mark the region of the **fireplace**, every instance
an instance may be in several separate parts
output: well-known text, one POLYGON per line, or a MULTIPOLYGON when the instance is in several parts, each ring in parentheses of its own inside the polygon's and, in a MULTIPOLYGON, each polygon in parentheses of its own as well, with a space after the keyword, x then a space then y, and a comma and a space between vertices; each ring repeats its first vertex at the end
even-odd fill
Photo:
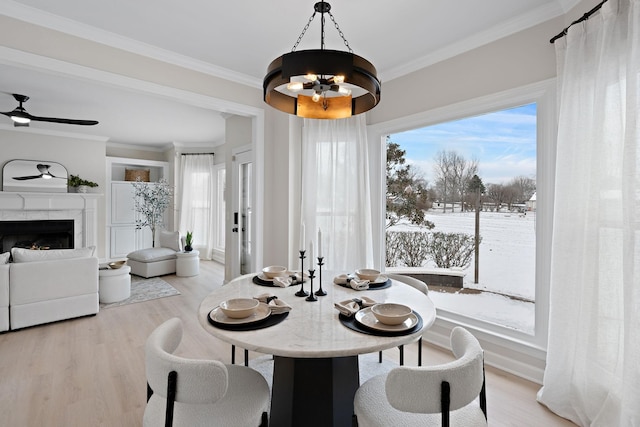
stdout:
POLYGON ((10 251, 11 248, 16 247, 30 249, 70 249, 74 248, 74 219, 65 219, 63 220, 28 220, 0 221, 0 253, 10 251))
MULTIPOLYGON (((0 223, 16 221, 32 222, 54 220, 54 221, 69 220, 73 221, 73 228, 66 231, 56 230, 57 233, 71 234, 70 248, 79 248, 97 246, 98 240, 98 200, 103 195, 95 193, 47 193, 25 192, 21 193, 0 191, 0 223)), ((3 252, 8 251, 15 243, 8 245, 5 240, 3 244, 3 252)), ((6 234, 16 235, 12 227, 6 234)))

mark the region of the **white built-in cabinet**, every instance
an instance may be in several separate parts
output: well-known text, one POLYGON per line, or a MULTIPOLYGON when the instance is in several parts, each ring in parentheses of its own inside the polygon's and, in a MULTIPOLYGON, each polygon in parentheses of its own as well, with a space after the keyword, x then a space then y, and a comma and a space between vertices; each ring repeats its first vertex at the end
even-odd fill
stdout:
POLYGON ((124 158, 107 157, 107 180, 108 184, 106 198, 108 202, 107 217, 107 234, 106 239, 108 248, 106 252, 110 259, 124 259, 128 253, 136 250, 151 247, 153 242, 150 227, 145 227, 139 230, 136 229, 136 213, 134 209, 134 191, 132 183, 125 180, 125 169, 148 169, 150 173, 150 181, 148 185, 152 185, 163 177, 168 179, 168 162, 154 161, 124 158))

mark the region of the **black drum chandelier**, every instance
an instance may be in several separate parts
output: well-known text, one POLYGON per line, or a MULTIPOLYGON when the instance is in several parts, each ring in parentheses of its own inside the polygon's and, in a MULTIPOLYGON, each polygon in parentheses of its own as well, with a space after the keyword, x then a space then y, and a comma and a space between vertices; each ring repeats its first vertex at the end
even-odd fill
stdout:
POLYGON ((353 53, 347 41, 330 11, 331 7, 329 3, 323 1, 315 3, 313 13, 290 53, 285 54, 272 61, 263 82, 263 93, 265 102, 278 110, 301 117, 319 119, 334 119, 345 118, 366 112, 376 106, 380 100, 380 86, 375 67, 367 60, 353 53), (321 49, 295 51, 317 13, 321 13, 321 49), (328 14, 349 51, 325 50, 325 14, 328 14))

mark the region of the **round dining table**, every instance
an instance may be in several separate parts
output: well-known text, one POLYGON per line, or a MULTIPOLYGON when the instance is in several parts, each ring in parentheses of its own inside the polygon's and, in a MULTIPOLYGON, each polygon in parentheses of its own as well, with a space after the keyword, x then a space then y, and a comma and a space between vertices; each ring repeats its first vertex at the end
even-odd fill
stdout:
POLYGON ((435 321, 435 307, 428 296, 405 283, 390 279, 386 286, 364 290, 356 290, 346 286, 334 284, 332 274, 323 271, 322 289, 328 294, 313 301, 295 295, 302 289, 308 293, 312 284, 314 292, 318 290, 319 279, 285 287, 269 286, 268 281, 255 281, 256 273, 240 276, 210 293, 199 306, 198 317, 201 325, 208 333, 221 340, 244 349, 274 356, 274 365, 270 419, 270 425, 276 427, 351 426, 354 396, 359 384, 358 355, 381 351, 416 341, 435 321), (365 296, 378 303, 391 302, 410 306, 422 321, 407 333, 395 335, 369 328, 350 328, 333 304, 360 298, 365 296), (268 326, 247 330, 229 329, 211 322, 209 314, 224 301, 234 298, 253 298, 264 294, 272 295, 292 307, 287 315, 279 315, 282 320, 268 326))

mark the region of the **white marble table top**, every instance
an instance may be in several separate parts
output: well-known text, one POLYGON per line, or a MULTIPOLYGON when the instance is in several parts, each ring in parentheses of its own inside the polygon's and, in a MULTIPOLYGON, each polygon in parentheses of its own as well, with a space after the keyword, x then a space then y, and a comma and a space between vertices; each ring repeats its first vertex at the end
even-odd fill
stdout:
MULTIPOLYGON (((224 341, 248 350, 285 357, 308 358, 319 358, 351 356, 379 351, 415 341, 435 320, 435 308, 429 297, 410 286, 395 280, 388 289, 358 291, 333 284, 333 274, 323 272, 323 287, 327 294, 314 302, 305 301, 304 297, 294 296, 301 286, 296 285, 285 288, 255 285, 252 281, 254 274, 241 276, 209 294, 202 302, 198 311, 198 318, 203 328, 212 335, 224 341), (408 335, 391 337, 377 336, 361 333, 348 328, 339 321, 339 313, 334 307, 334 303, 354 298, 361 296, 366 296, 378 302, 394 302, 408 305, 423 318, 423 329, 408 335), (208 313, 221 302, 231 298, 250 298, 264 293, 272 293, 293 307, 288 317, 276 325, 261 329, 249 331, 234 331, 221 329, 209 324, 208 313)), ((318 289, 318 278, 314 282, 314 291, 318 289)), ((308 281, 303 288, 309 292, 308 281)))

